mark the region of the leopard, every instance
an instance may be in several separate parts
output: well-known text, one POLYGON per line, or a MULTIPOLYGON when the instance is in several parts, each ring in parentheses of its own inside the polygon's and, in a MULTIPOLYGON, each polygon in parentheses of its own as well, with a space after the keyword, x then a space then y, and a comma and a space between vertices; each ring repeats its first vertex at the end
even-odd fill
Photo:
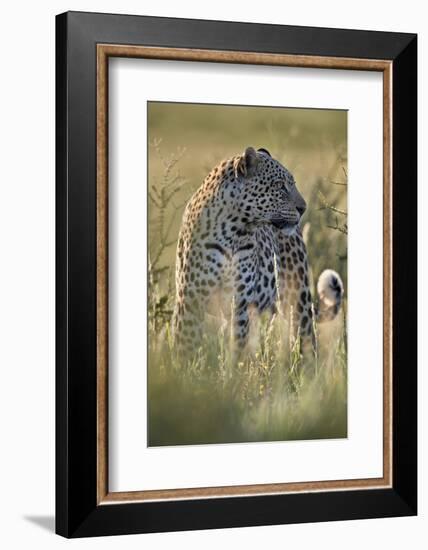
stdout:
POLYGON ((316 353, 316 340, 314 336, 314 324, 333 320, 339 313, 344 293, 343 283, 338 273, 330 269, 322 271, 317 283, 318 300, 313 302, 310 289, 308 255, 301 228, 301 221, 307 207, 305 200, 298 190, 293 174, 264 148, 256 149, 250 146, 242 153, 223 160, 212 169, 185 207, 177 242, 176 259, 176 297, 172 320, 173 340, 183 357, 193 353, 202 346, 206 317, 210 312, 210 304, 214 302, 221 311, 228 310, 234 349, 239 353, 247 348, 252 314, 291 315, 291 329, 302 344, 302 349, 309 349, 316 353))

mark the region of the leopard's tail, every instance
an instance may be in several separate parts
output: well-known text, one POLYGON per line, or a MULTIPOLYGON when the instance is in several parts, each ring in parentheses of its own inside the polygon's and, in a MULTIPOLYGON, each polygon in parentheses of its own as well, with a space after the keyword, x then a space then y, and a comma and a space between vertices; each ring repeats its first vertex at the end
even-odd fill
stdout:
POLYGON ((317 283, 318 303, 315 308, 315 315, 317 323, 321 323, 333 320, 337 315, 339 313, 344 293, 344 288, 343 283, 338 273, 330 269, 322 271, 317 283))

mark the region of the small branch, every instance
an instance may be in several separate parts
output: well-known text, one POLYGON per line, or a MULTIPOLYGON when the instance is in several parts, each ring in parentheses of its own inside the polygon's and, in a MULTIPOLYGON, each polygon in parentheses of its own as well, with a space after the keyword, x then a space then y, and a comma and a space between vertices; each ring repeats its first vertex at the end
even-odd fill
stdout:
POLYGON ((337 225, 335 226, 333 226, 327 225, 328 228, 339 231, 342 233, 347 235, 348 234, 346 226, 341 227, 337 225))
POLYGON ((347 254, 343 255, 341 255, 337 253, 336 256, 338 259, 342 261, 347 260, 347 254))
POLYGON ((347 216, 347 212, 339 209, 331 205, 325 205, 327 206, 319 207, 318 209, 319 211, 328 209, 334 212, 344 216, 347 216))
POLYGON ((149 189, 148 191, 148 195, 150 199, 155 205, 157 208, 161 208, 161 207, 158 201, 155 199, 149 189))
POLYGON ((319 191, 319 197, 324 206, 319 208, 318 210, 322 210, 327 209, 347 217, 347 212, 329 204, 325 198, 321 191, 319 191))

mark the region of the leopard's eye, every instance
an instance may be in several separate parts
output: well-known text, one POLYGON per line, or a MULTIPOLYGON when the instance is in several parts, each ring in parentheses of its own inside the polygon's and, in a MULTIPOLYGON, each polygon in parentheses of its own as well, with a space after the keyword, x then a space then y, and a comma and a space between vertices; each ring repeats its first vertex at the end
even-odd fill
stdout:
POLYGON ((290 191, 286 182, 284 182, 283 181, 282 186, 283 191, 285 191, 286 195, 289 195, 290 191))

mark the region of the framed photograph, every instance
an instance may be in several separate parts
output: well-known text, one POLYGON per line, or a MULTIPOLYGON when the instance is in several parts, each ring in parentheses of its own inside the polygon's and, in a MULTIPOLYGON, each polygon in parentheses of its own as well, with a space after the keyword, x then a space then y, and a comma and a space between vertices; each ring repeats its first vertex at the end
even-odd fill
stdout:
POLYGON ((417 36, 409 34, 69 12, 56 17, 57 218, 56 529, 61 536, 74 537, 414 515, 417 510, 416 262, 417 36))

